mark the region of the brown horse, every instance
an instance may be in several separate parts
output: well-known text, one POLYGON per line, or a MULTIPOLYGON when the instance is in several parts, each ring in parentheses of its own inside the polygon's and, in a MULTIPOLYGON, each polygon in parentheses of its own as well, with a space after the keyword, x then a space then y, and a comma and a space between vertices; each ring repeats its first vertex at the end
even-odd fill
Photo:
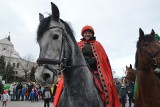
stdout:
POLYGON ((131 63, 129 67, 126 65, 126 75, 125 80, 128 85, 127 86, 127 92, 129 99, 129 107, 131 107, 132 103, 134 103, 134 97, 133 99, 134 95, 134 85, 136 78, 137 73, 135 69, 133 69, 131 63))
POLYGON ((137 107, 160 107, 160 82, 157 78, 154 72, 154 70, 155 68, 160 66, 160 45, 159 41, 158 41, 154 38, 155 34, 153 28, 150 34, 144 34, 143 30, 140 27, 139 32, 139 39, 137 43, 137 47, 135 59, 135 66, 137 74, 137 89, 135 105, 137 107))
POLYGON ((129 67, 126 65, 126 78, 128 81, 127 82, 133 81, 134 83, 136 79, 136 73, 137 73, 135 69, 133 69, 131 63, 129 67))

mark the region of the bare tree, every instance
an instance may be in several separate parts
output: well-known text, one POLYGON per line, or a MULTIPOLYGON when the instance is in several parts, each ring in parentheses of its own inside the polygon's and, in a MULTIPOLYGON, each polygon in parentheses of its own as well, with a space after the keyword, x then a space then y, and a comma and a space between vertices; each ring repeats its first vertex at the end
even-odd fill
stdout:
POLYGON ((25 80, 28 81, 28 77, 29 73, 32 68, 33 62, 33 57, 30 55, 28 55, 23 58, 21 58, 21 62, 19 59, 18 61, 25 75, 24 76, 25 80))
POLYGON ((35 73, 36 67, 33 66, 30 73, 29 77, 31 81, 35 82, 36 81, 35 78, 35 73))

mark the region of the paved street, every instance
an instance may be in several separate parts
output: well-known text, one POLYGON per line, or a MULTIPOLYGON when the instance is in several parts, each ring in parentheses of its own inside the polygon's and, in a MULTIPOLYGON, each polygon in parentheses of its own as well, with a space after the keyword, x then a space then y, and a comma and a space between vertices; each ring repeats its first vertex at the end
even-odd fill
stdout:
MULTIPOLYGON (((129 102, 127 100, 126 107, 129 107, 129 102)), ((134 106, 133 102, 131 107, 135 107, 134 106)))
MULTIPOLYGON (((42 100, 38 102, 22 101, 8 101, 7 103, 7 107, 44 107, 44 102, 42 100)), ((0 107, 2 107, 2 101, 0 101, 0 107)), ((50 103, 50 107, 53 107, 53 103, 50 103)))
MULTIPOLYGON (((38 101, 40 102, 36 102, 24 101, 8 101, 7 103, 7 107, 44 107, 44 103, 43 100, 38 101)), ((2 101, 0 101, 0 107, 2 107, 2 101)), ((50 103, 50 107, 53 107, 53 103, 50 103)), ((128 107, 128 101, 126 104, 126 107, 128 107)), ((132 107, 133 107, 133 106, 132 105, 132 107)))

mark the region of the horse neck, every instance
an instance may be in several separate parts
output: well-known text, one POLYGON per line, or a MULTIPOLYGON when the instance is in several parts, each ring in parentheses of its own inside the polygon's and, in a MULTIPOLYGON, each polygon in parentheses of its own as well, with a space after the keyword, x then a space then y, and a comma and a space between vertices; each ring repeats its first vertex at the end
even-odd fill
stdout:
MULTIPOLYGON (((75 81, 76 80, 80 80, 82 78, 87 78, 85 77, 89 76, 89 70, 82 54, 80 50, 75 54, 77 55, 72 55, 72 57, 69 64, 70 68, 66 68, 63 73, 64 74, 64 78, 68 80, 74 80, 75 81)), ((73 81, 69 81, 71 82, 73 81)))
POLYGON ((144 54, 140 52, 139 52, 137 57, 139 58, 137 58, 138 64, 137 68, 140 69, 144 70, 143 69, 143 67, 145 71, 150 69, 151 68, 147 68, 145 70, 145 66, 146 67, 150 64, 150 59, 148 59, 148 57, 144 54))
MULTIPOLYGON (((63 71, 64 79, 64 87, 67 87, 68 90, 72 90, 72 91, 74 90, 69 88, 75 87, 77 87, 73 89, 78 90, 76 89, 80 90, 78 89, 82 90, 86 88, 86 87, 90 87, 92 89, 94 86, 93 81, 91 80, 93 80, 90 72, 87 66, 82 53, 80 49, 78 48, 80 47, 76 47, 79 49, 77 50, 76 51, 76 55, 74 55, 75 53, 73 53, 70 63, 71 68, 67 68, 63 71), (80 65, 82 66, 79 66, 80 65)), ((87 91, 86 92, 87 94, 87 91)))

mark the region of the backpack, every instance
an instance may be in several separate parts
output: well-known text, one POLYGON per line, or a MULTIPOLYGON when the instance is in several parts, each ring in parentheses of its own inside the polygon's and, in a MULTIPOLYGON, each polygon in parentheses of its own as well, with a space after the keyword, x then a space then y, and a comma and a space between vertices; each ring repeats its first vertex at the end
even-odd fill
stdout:
POLYGON ((45 99, 47 98, 51 98, 51 94, 50 91, 45 91, 44 95, 45 99))

